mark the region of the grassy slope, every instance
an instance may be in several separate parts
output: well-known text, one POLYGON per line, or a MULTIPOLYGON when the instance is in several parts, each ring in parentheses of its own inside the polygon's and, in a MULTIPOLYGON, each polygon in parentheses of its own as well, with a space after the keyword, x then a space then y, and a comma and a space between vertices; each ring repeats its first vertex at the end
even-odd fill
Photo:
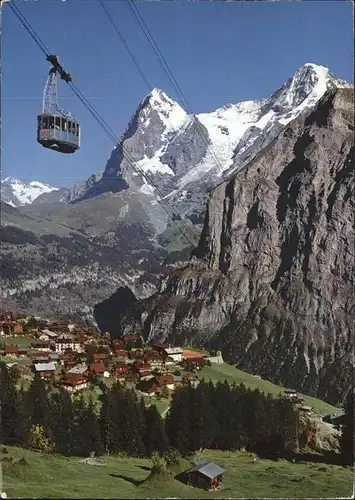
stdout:
MULTIPOLYGON (((233 366, 226 364, 219 365, 217 364, 212 364, 212 366, 203 368, 199 374, 199 378, 204 377, 206 381, 210 379, 214 382, 227 380, 229 383, 236 382, 237 384, 242 383, 253 389, 258 388, 261 392, 270 393, 277 396, 282 391, 282 387, 265 380, 259 379, 243 371, 237 369, 233 366)), ((308 396, 304 396, 305 404, 312 406, 316 411, 323 415, 340 411, 339 409, 321 400, 308 396)))
MULTIPOLYGON (((251 388, 258 388, 263 392, 272 394, 276 396, 282 391, 282 387, 265 380, 259 379, 248 373, 237 369, 233 366, 226 364, 219 365, 213 363, 212 366, 203 368, 199 374, 199 378, 211 379, 214 382, 227 380, 230 383, 235 382, 238 384, 243 382, 247 386, 251 388)), ((323 415, 340 412, 340 409, 333 406, 321 400, 308 396, 304 396, 305 404, 312 406, 318 412, 323 415)), ((27 348, 32 340, 27 336, 21 336, 7 337, 3 340, 8 345, 18 345, 19 348, 27 348)), ((168 400, 162 400, 158 401, 153 398, 152 402, 155 403, 160 413, 164 413, 169 404, 168 400)), ((92 394, 94 401, 97 400, 100 391, 95 390, 85 391, 87 397, 92 394)), ((4 358, 5 361, 14 361, 9 358, 4 358)), ((151 398, 144 397, 145 401, 151 398)), ((191 349, 198 350, 191 347, 191 349)))
POLYGON ((107 466, 101 467, 80 464, 78 458, 67 458, 57 455, 44 457, 37 453, 16 448, 8 448, 9 452, 18 459, 25 457, 27 465, 4 465, 4 488, 9 498, 150 498, 158 497, 203 498, 246 498, 257 497, 280 498, 284 497, 303 498, 333 498, 341 496, 350 497, 352 490, 352 469, 333 465, 300 462, 295 464, 285 461, 257 460, 255 464, 251 455, 240 453, 206 451, 204 455, 206 459, 211 459, 226 469, 222 489, 217 492, 207 492, 189 487, 173 479, 168 481, 149 481, 141 484, 150 474, 150 460, 112 457, 102 457, 107 466))
POLYGON ((29 347, 29 346, 33 341, 33 339, 28 336, 24 335, 20 335, 16 336, 11 336, 5 337, 5 336, 0 338, 0 342, 10 346, 10 345, 13 346, 17 345, 19 349, 25 349, 29 347))

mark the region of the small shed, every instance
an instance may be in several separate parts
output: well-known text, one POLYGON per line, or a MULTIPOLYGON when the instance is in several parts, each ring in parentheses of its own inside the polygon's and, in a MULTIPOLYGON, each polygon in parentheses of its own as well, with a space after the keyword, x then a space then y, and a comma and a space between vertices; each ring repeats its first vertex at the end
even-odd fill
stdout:
POLYGON ((222 483, 222 475, 226 470, 214 463, 215 462, 206 461, 192 467, 183 473, 184 482, 193 487, 201 488, 207 490, 215 489, 219 487, 222 483))

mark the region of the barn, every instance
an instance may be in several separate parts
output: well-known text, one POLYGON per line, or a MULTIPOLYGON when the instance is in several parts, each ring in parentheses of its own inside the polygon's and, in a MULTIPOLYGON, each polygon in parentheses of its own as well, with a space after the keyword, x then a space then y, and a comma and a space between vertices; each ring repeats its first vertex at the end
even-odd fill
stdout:
POLYGON ((201 488, 207 490, 215 489, 219 487, 222 483, 222 475, 225 470, 221 467, 217 465, 214 462, 206 461, 194 466, 187 470, 183 473, 181 478, 184 482, 193 487, 201 488))

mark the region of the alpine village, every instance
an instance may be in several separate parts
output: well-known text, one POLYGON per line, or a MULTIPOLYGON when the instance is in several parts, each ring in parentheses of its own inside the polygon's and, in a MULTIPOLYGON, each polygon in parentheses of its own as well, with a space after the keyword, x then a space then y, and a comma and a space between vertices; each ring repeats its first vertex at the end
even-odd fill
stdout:
MULTIPOLYGON (((305 463, 312 469, 320 462, 349 465, 351 461, 352 408, 349 402, 344 410, 333 408, 328 404, 301 394, 291 388, 282 388, 263 380, 270 392, 266 391, 258 374, 250 376, 225 363, 220 351, 211 353, 192 347, 146 344, 141 335, 128 335, 116 340, 108 331, 100 335, 93 328, 5 311, 0 314, 0 383, 2 430, 2 462, 6 474, 7 468, 17 463, 26 468, 27 458, 20 458, 17 449, 38 450, 42 457, 54 454, 82 457, 81 463, 105 465, 101 457, 151 457, 152 465, 148 483, 171 481, 173 477, 183 485, 206 491, 226 491, 222 487, 230 453, 253 464, 260 459, 277 463, 305 463), (216 450, 225 450, 220 456, 216 450), (217 456, 219 463, 212 461, 217 456)), ((330 464, 323 469, 332 470, 330 464)))

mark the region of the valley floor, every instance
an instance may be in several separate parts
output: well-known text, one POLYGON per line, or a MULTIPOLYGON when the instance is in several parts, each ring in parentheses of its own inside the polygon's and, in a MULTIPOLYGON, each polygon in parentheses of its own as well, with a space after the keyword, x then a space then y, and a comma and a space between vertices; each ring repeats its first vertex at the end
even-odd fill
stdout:
MULTIPOLYGON (((352 469, 323 463, 301 461, 297 463, 280 460, 254 459, 254 455, 238 452, 204 451, 204 458, 211 460, 226 469, 221 490, 208 492, 187 486, 174 479, 164 480, 158 479, 145 481, 150 474, 151 462, 147 459, 122 458, 111 456, 101 457, 105 465, 97 466, 81 463, 79 458, 68 458, 58 455, 43 456, 39 453, 23 449, 7 447, 8 452, 7 457, 11 456, 16 460, 12 464, 7 460, 2 460, 4 489, 9 499, 14 498, 165 498, 169 497, 192 498, 323 498, 350 497, 353 491, 353 480, 352 469), (15 463, 24 457, 23 462, 15 463)), ((187 460, 181 465, 183 470, 187 467, 187 460)), ((174 474, 182 471, 177 469, 174 474)))

